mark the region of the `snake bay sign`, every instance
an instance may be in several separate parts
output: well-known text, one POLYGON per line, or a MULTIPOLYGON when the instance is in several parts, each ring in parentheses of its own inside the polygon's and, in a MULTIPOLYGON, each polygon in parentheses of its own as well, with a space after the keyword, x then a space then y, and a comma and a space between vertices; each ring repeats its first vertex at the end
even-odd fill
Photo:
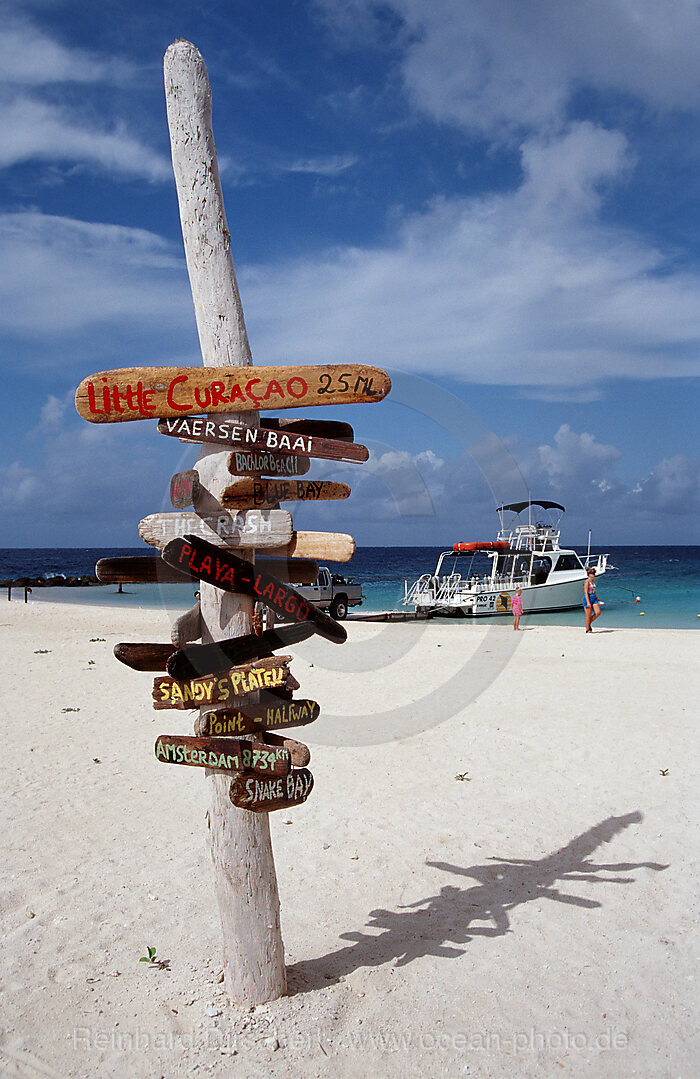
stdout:
POLYGON ((385 371, 370 366, 350 364, 315 366, 197 368, 179 367, 125 368, 99 372, 83 380, 76 391, 76 409, 83 418, 93 423, 116 422, 188 415, 294 408, 380 401, 386 396, 392 385, 385 371))
POLYGON ((229 793, 230 800, 235 806, 257 812, 268 812, 302 804, 307 798, 313 786, 313 774, 306 768, 292 769, 285 777, 267 779, 253 774, 238 773, 231 782, 229 793))

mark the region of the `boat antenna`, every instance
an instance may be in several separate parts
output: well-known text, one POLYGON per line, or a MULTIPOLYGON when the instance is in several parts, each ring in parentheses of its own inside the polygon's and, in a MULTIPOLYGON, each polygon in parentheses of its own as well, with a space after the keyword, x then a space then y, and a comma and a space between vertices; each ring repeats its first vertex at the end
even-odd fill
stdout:
POLYGON ((592 531, 589 527, 588 534, 588 545, 586 561, 586 566, 588 566, 590 561, 591 537, 592 531))

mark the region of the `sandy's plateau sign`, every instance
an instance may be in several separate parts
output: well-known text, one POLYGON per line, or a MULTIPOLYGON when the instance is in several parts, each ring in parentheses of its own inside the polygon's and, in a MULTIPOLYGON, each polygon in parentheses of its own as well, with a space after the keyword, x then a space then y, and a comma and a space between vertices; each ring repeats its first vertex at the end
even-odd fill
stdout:
POLYGON ((369 456, 369 451, 365 446, 342 440, 337 440, 301 434, 288 429, 280 430, 244 425, 225 420, 218 421, 208 418, 182 416, 163 419, 158 422, 158 432, 190 442, 215 444, 240 450, 257 450, 341 461, 365 462, 369 456))
POLYGON ((243 664, 256 659, 270 656, 277 650, 287 648, 310 637, 316 631, 312 623, 300 623, 264 631, 261 635, 251 634, 201 645, 193 645, 174 652, 167 661, 167 673, 177 681, 186 681, 223 671, 234 665, 243 664))
POLYGON ((313 775, 306 767, 291 770, 288 775, 278 779, 266 779, 250 774, 239 774, 231 782, 229 793, 230 800, 235 806, 257 812, 267 812, 299 805, 306 800, 313 786, 313 775))
POLYGON ((225 508, 240 509, 248 506, 263 509, 276 507, 281 501, 317 501, 340 500, 348 498, 351 492, 349 485, 340 482, 326 481, 279 479, 244 479, 228 488, 221 498, 221 503, 225 508))
POLYGON ((166 763, 194 766, 229 772, 249 771, 269 776, 287 776, 291 767, 290 751, 283 747, 266 746, 261 743, 235 740, 226 738, 160 735, 155 742, 155 755, 157 759, 166 763))
MULTIPOLYGON (((171 677, 163 676, 154 679, 153 694, 155 709, 190 709, 211 704, 225 704, 256 691, 290 688, 295 688, 299 685, 292 677, 288 668, 289 656, 262 658, 255 663, 239 666, 223 673, 185 681, 177 681, 171 677), (291 679, 294 686, 288 685, 291 679)), ((210 733, 235 733, 214 731, 210 733)))
POLYGON ((207 713, 202 718, 201 729, 210 735, 217 736, 227 736, 250 733, 261 730, 277 730, 309 724, 317 718, 320 712, 319 704, 306 698, 289 701, 281 701, 263 706, 252 705, 226 711, 207 713))
POLYGON ((270 409, 274 410, 309 406, 375 402, 384 399, 391 387, 390 379, 384 371, 369 365, 343 365, 313 366, 197 368, 178 367, 126 368, 99 372, 83 380, 76 391, 76 409, 83 418, 94 423, 116 422, 207 413, 224 413, 270 409))
POLYGON ((163 559, 176 568, 184 565, 201 580, 223 590, 252 596, 281 616, 283 620, 295 623, 309 622, 313 624, 315 631, 334 643, 343 643, 347 638, 347 632, 344 627, 301 595, 297 590, 265 571, 227 550, 223 550, 196 536, 188 535, 181 539, 174 539, 165 546, 162 552, 163 559))

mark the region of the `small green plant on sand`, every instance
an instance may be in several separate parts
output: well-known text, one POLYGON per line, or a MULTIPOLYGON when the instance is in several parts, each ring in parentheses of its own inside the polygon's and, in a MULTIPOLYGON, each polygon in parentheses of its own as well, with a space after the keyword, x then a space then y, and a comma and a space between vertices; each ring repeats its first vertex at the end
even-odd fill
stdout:
POLYGON ((76 712, 80 712, 80 708, 72 707, 64 707, 61 709, 62 713, 76 712))
POLYGON ((105 642, 105 638, 91 638, 89 643, 101 642, 105 642))
POLYGON ((51 650, 45 649, 39 649, 34 651, 34 654, 49 654, 51 650))
POLYGON ((156 954, 157 948, 148 946, 147 951, 148 955, 140 957, 139 961, 147 963, 152 969, 169 969, 170 960, 164 960, 158 959, 156 954))
POLYGON ((455 779, 459 781, 465 781, 469 782, 470 780, 468 776, 468 772, 463 773, 455 774, 455 779))

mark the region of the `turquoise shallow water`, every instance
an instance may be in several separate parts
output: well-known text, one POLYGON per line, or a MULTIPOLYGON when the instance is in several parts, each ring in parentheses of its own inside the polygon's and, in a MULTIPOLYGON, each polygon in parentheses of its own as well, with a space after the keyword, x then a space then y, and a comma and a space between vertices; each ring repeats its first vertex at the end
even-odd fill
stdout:
MULTIPOLYGON (((608 548, 614 569, 600 578, 598 592, 604 604, 599 626, 700 629, 700 547, 627 547, 608 548), (635 595, 641 596, 641 603, 634 604, 635 595)), ((367 601, 355 613, 401 609, 405 579, 412 583, 421 573, 433 571, 441 548, 360 548, 350 564, 332 566, 333 570, 355 578, 362 586, 367 601)), ((116 586, 90 587, 35 588, 29 602, 45 601, 96 604, 108 606, 162 607, 173 617, 192 605, 195 587, 189 584, 175 585, 124 585, 120 595, 116 586)), ((0 578, 60 574, 77 576, 93 572, 98 558, 121 554, 150 554, 150 549, 17 549, 0 551, 0 578)), ((548 625, 581 625, 583 616, 581 609, 525 617, 522 623, 548 625)), ((13 594, 13 601, 22 601, 22 590, 18 588, 13 594)))

